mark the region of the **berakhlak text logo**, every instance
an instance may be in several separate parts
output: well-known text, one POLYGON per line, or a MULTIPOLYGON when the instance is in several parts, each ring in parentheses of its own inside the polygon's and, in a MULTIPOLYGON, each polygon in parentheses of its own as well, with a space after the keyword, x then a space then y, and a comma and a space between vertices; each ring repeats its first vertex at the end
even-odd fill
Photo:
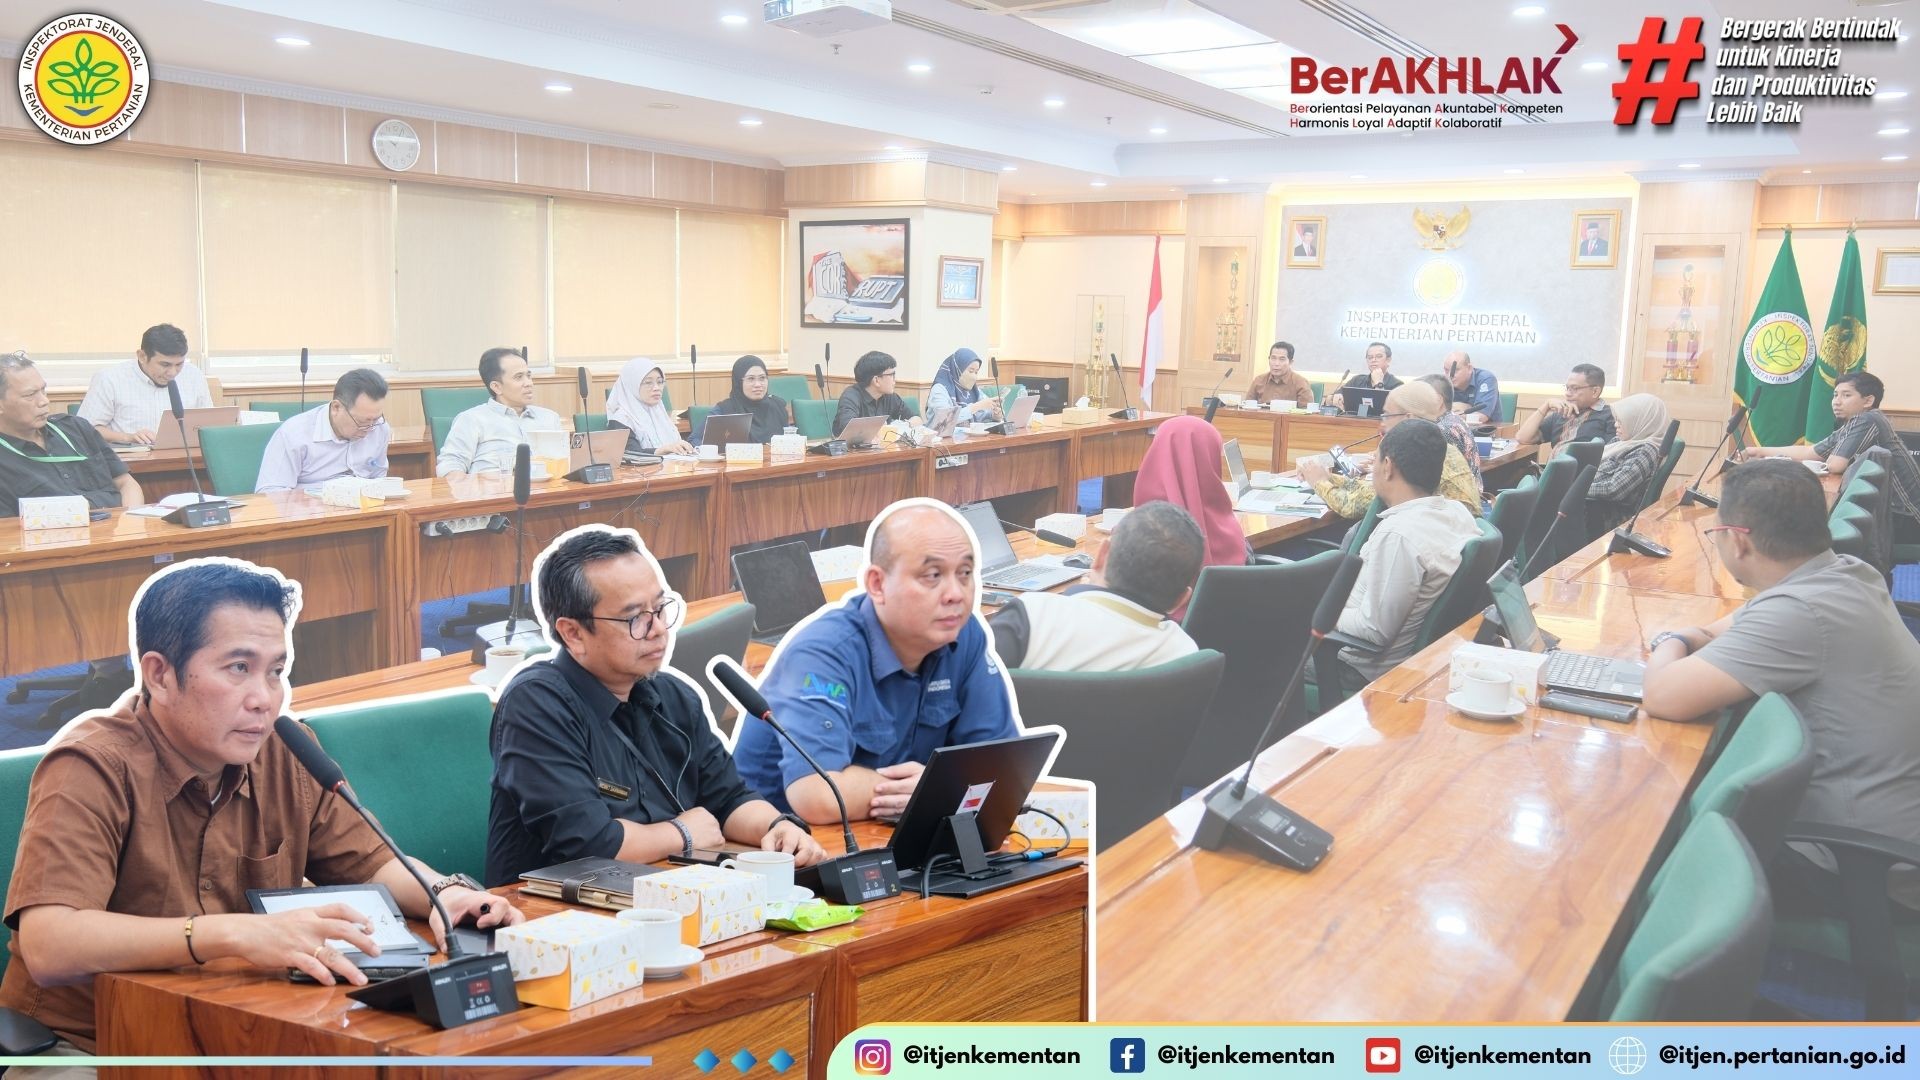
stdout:
POLYGON ((873 1039, 863 1039, 856 1042, 854 1046, 854 1070, 856 1075, 869 1076, 881 1076, 890 1074, 892 1057, 891 1046, 889 1040, 873 1039))
POLYGON ((29 37, 22 52, 18 72, 19 96, 29 116, 43 132, 63 142, 82 146, 103 143, 125 132, 144 108, 148 94, 151 69, 139 40, 117 21, 97 14, 77 13, 52 20, 29 37))
POLYGON ((1620 126, 1637 126, 1641 104, 1650 99, 1654 101, 1653 124, 1672 125, 1681 100, 1700 98, 1699 84, 1686 78, 1692 64, 1704 58, 1705 50, 1699 39, 1703 24, 1701 17, 1684 17, 1672 43, 1663 41, 1666 19, 1655 16, 1645 18, 1638 40, 1619 45, 1618 57, 1629 64, 1623 81, 1612 84, 1612 94, 1618 103, 1613 122, 1620 126), (1659 78, 1655 80, 1655 66, 1665 64, 1659 78))
POLYGON ((1365 1071, 1372 1073, 1396 1073, 1400 1071, 1400 1040, 1396 1038, 1368 1038, 1365 1043, 1365 1071))
POLYGON ((1112 1038, 1110 1045, 1110 1071, 1114 1073, 1143 1073, 1146 1068, 1146 1048, 1144 1038, 1112 1038))

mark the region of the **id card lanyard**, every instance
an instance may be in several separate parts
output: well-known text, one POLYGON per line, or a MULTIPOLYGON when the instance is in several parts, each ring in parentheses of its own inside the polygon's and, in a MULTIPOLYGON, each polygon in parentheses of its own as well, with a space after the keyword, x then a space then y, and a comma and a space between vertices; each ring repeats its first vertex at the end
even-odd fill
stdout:
POLYGON ((37 456, 27 454, 15 447, 9 439, 0 439, 0 445, 26 460, 38 463, 55 464, 80 463, 88 460, 87 456, 79 451, 68 435, 57 426, 49 424, 48 427, 61 437, 73 454, 69 455, 59 455, 37 456))

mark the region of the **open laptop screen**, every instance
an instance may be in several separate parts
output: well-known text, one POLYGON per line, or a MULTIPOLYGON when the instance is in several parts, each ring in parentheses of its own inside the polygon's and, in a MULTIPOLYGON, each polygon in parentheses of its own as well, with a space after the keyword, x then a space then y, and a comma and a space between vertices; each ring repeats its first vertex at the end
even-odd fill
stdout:
POLYGON ((754 631, 760 635, 784 632, 827 602, 806 544, 796 542, 738 552, 732 555, 733 568, 744 597, 755 608, 754 631))
POLYGON ((1006 536, 991 502, 978 502, 955 508, 973 529, 980 543, 981 571, 990 571, 1015 564, 1018 560, 1006 536))
POLYGON ((1506 635, 1514 649, 1536 653, 1544 651, 1544 644, 1535 621, 1520 578, 1520 571, 1509 561, 1488 582, 1494 606, 1506 630, 1506 635))

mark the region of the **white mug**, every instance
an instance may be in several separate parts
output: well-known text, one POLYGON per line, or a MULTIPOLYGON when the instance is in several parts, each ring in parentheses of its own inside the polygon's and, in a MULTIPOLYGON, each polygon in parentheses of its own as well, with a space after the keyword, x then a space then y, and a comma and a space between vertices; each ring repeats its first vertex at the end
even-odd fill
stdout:
POLYGON ((1506 712, 1511 706, 1513 677, 1508 673, 1496 671, 1475 671, 1467 673, 1463 681, 1462 699, 1467 706, 1475 711, 1489 713, 1506 712))
POLYGON ((767 896, 769 900, 784 900, 793 894, 795 862, 793 855, 784 852, 770 851, 741 852, 738 856, 723 861, 720 866, 725 869, 733 869, 760 875, 766 880, 767 896))
POLYGON ((671 958, 682 944, 681 935, 683 917, 678 913, 667 909, 647 908, 632 908, 616 912, 616 918, 640 928, 642 935, 641 952, 644 962, 658 962, 671 958))
POLYGON ((496 678, 503 678, 526 657, 526 650, 518 646, 495 646, 487 648, 485 655, 486 659, 485 667, 487 672, 496 678))
POLYGON ((543 462, 531 462, 529 469, 529 480, 537 482, 551 479, 551 473, 547 465, 543 462))
POLYGON ((698 448, 698 456, 701 461, 714 461, 719 459, 721 455, 721 447, 716 444, 701 444, 698 448))

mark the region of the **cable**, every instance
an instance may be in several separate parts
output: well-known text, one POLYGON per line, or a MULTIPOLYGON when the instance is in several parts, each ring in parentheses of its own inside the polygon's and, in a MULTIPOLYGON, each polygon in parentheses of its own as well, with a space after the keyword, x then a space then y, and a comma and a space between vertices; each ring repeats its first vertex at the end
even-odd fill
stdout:
POLYGON ((1021 814, 1035 813, 1052 821, 1061 829, 1063 839, 1059 846, 1038 851, 1031 850, 1021 853, 1022 857, 1029 861, 1052 857, 1064 852, 1072 843, 1071 831, 1063 820, 1051 812, 1041 807, 1027 805, 1022 807, 1021 814))
POLYGON ((942 861, 954 862, 958 861, 955 857, 947 854, 940 854, 933 857, 921 871, 921 900, 929 900, 931 881, 934 873, 942 861))

